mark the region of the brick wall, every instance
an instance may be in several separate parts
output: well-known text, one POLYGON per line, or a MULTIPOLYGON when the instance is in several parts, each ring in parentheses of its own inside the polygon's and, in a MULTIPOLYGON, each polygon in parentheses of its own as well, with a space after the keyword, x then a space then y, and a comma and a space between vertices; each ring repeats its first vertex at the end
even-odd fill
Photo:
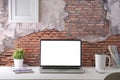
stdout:
MULTIPOLYGON (((16 40, 16 44, 15 45, 17 49, 19 47, 24 49, 25 53, 25 60, 24 62, 29 65, 32 66, 37 66, 39 65, 40 55, 39 57, 40 53, 39 49, 40 47, 40 39, 72 39, 74 38, 67 37, 65 32, 60 32, 53 30, 46 30, 46 31, 35 33, 29 35, 24 37, 22 37, 16 40)), ((109 54, 109 51, 107 49, 108 45, 110 45, 114 44, 118 46, 120 50, 120 35, 116 35, 109 37, 107 40, 95 43, 91 43, 83 41, 82 44, 82 62, 83 66, 93 66, 95 65, 94 60, 94 54, 100 52, 104 52, 108 54, 109 54)), ((4 65, 9 66, 13 65, 13 60, 11 54, 12 56, 13 50, 7 50, 4 54, 0 55, 0 65, 4 65)))
POLYGON ((67 3, 65 8, 66 12, 68 12, 69 15, 68 16, 65 20, 66 22, 66 31, 69 36, 78 37, 82 37, 90 35, 91 37, 91 35, 96 36, 104 36, 102 37, 107 36, 104 34, 107 34, 109 30, 108 27, 109 29, 108 25, 108 21, 104 18, 106 17, 106 13, 102 6, 101 1, 102 0, 65 0, 66 2, 67 3))
MULTIPOLYGON (((65 31, 61 32, 54 30, 46 30, 39 32, 31 34, 28 35, 20 38, 16 40, 15 41, 15 47, 18 48, 23 48, 25 52, 25 59, 24 63, 25 63, 31 66, 35 66, 39 65, 40 56, 40 49, 39 51, 40 45, 40 40, 43 39, 75 39, 79 36, 94 35, 101 36, 105 36, 105 34, 107 34, 109 30, 108 27, 109 25, 105 18, 106 12, 104 11, 100 2, 100 0, 64 0, 66 1, 66 5, 65 10, 69 14, 67 18, 66 16, 65 23, 66 21, 66 27, 65 31)), ((82 43, 82 62, 83 66, 93 66, 95 65, 94 60, 94 54, 98 52, 104 52, 108 54, 109 54, 109 51, 107 49, 108 45, 113 44, 117 45, 119 48, 120 50, 120 35, 112 35, 114 36, 110 36, 107 40, 95 43, 91 43, 84 41, 82 43)), ((6 50, 4 54, 0 55, 0 65, 4 65, 8 66, 13 65, 13 61, 12 56, 13 50, 6 50)))

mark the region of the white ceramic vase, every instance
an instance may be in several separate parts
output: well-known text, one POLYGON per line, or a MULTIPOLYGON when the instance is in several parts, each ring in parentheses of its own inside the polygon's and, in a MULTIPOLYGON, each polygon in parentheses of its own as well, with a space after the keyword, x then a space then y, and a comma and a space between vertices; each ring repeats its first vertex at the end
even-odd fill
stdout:
POLYGON ((21 59, 14 59, 14 67, 19 68, 19 67, 23 67, 23 61, 25 60, 21 59))

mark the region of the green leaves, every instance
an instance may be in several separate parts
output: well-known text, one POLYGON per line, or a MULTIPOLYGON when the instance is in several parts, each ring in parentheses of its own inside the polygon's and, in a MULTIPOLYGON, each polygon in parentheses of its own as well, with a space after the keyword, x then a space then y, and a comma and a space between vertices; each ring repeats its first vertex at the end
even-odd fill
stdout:
POLYGON ((24 53, 23 49, 16 49, 13 54, 13 58, 16 59, 23 59, 24 57, 24 53))

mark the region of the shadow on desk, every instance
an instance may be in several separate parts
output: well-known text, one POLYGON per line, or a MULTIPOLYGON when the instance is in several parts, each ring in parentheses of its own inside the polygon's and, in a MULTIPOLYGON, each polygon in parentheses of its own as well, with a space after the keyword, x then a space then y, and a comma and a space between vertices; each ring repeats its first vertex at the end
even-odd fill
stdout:
POLYGON ((117 73, 112 73, 107 76, 104 80, 120 80, 120 72, 115 72, 117 73))

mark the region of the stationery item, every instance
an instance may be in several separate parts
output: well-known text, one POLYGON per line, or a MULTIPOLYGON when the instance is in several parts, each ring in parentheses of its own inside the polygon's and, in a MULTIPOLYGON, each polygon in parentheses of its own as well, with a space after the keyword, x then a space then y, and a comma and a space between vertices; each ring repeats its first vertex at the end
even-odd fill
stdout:
POLYGON ((27 73, 31 73, 35 72, 31 69, 26 67, 12 67, 14 73, 15 72, 16 74, 27 73))
POLYGON ((95 54, 95 69, 100 72, 104 72, 106 68, 109 68, 110 67, 111 59, 110 61, 110 56, 109 56, 105 54, 95 54), (108 66, 106 66, 107 61, 107 57, 109 61, 108 66))
POLYGON ((16 70, 13 70, 13 72, 17 73, 15 74, 27 73, 33 73, 32 69, 20 69, 16 70))

